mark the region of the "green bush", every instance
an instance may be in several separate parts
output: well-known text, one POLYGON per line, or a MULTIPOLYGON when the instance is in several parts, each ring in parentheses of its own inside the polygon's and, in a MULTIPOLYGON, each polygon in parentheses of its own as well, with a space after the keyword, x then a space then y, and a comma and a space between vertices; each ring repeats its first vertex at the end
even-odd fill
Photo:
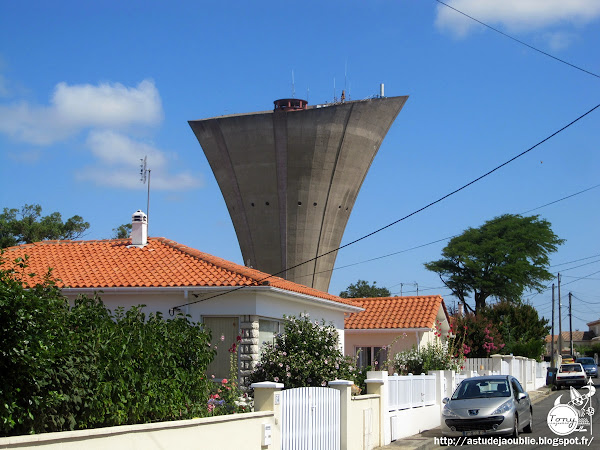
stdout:
POLYGON ((189 418, 209 415, 208 400, 214 385, 206 377, 206 370, 215 353, 211 345, 209 332, 182 315, 166 321, 159 312, 145 316, 140 305, 127 311, 120 309, 112 315, 99 298, 78 297, 72 309, 48 274, 43 283, 29 286, 26 260, 18 260, 9 265, 0 256, 0 339, 0 435, 4 436, 189 418))
POLYGON ((344 379, 354 381, 357 373, 353 358, 344 356, 339 346, 337 330, 332 324, 326 324, 323 320, 311 322, 308 314, 303 314, 298 318, 291 316, 286 318, 284 333, 276 335, 273 343, 264 344, 260 360, 249 378, 250 383, 266 381, 282 382, 288 388, 315 386, 326 386, 328 381, 336 379, 344 379))

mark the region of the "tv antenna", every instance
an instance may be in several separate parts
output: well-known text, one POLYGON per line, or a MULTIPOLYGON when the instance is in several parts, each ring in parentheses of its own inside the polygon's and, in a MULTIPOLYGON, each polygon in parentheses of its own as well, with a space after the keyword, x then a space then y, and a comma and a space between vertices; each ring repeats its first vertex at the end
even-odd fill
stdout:
POLYGON ((292 69, 292 98, 295 98, 295 85, 294 72, 292 69))
POLYGON ((151 169, 147 169, 147 156, 144 156, 144 158, 139 160, 141 161, 140 168, 140 181, 145 185, 147 181, 147 203, 146 214, 149 219, 149 210, 150 188, 150 183, 151 169))

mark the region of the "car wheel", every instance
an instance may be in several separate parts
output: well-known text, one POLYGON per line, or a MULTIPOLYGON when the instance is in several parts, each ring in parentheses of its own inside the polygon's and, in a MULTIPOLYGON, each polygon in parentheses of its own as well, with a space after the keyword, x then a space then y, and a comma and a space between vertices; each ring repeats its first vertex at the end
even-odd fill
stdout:
POLYGON ((530 420, 527 426, 524 427, 523 431, 526 433, 532 433, 533 415, 532 410, 530 410, 530 420))
POLYGON ((512 435, 512 437, 517 438, 519 437, 519 423, 518 418, 519 417, 515 416, 514 427, 512 435))

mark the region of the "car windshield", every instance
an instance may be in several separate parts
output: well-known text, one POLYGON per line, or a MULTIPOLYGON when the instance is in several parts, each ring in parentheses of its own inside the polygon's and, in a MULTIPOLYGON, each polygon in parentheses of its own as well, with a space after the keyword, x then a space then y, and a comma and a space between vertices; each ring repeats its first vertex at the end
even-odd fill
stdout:
POLYGON ((591 365, 595 364, 595 362, 593 358, 579 358, 575 361, 578 363, 589 365, 591 365))
POLYGON ((510 390, 506 379, 489 379, 485 380, 471 379, 467 379, 462 382, 453 394, 452 399, 455 400, 474 398, 505 397, 510 397, 510 390))
POLYGON ((581 365, 577 363, 578 364, 564 364, 560 366, 559 372, 565 373, 570 372, 579 372, 583 371, 581 365))

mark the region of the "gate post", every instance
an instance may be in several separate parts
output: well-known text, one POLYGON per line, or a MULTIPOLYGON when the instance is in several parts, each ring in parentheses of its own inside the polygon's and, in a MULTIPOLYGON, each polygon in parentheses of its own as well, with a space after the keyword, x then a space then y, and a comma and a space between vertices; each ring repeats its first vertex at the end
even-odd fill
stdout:
POLYGON ((352 381, 346 380, 333 380, 328 383, 329 386, 340 391, 340 448, 345 449, 349 448, 348 444, 349 444, 348 440, 350 425, 350 413, 351 391, 352 381))
POLYGON ((277 449, 280 448, 281 434, 281 391, 284 387, 284 384, 272 382, 260 382, 256 383, 252 383, 250 387, 254 389, 254 411, 274 411, 274 424, 272 436, 272 441, 274 444, 271 448, 277 449))
POLYGON ((367 380, 364 381, 367 385, 367 393, 380 395, 380 410, 379 412, 380 416, 379 425, 380 423, 379 437, 380 445, 383 446, 391 443, 391 424, 389 410, 389 392, 388 371, 367 371, 367 380))

